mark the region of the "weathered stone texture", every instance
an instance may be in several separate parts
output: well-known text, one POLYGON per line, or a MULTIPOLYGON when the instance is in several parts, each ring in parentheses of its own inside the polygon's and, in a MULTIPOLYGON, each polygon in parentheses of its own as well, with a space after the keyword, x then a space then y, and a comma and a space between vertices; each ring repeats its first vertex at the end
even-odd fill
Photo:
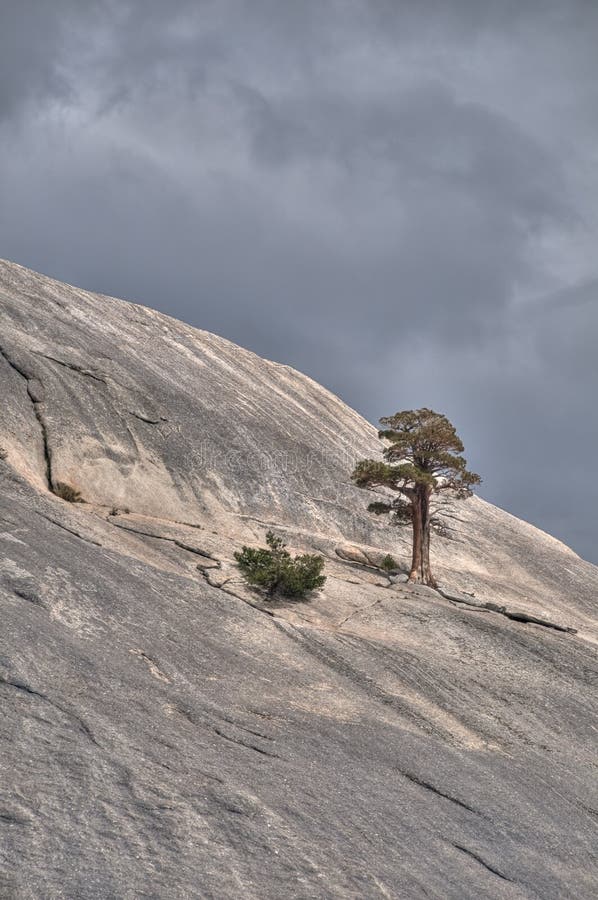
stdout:
POLYGON ((379 452, 375 429, 311 379, 150 310, 64 286, 10 263, 0 263, 0 445, 8 452, 0 464, 0 692, 1 700, 0 897, 15 898, 319 898, 593 898, 598 895, 597 682, 597 570, 559 542, 480 499, 443 504, 432 550, 444 594, 389 579, 375 567, 387 552, 406 565, 409 536, 366 514, 367 495, 350 485, 349 474, 355 459, 379 452), (242 542, 259 541, 273 524, 295 549, 315 548, 327 555, 327 585, 310 603, 265 602, 241 585, 232 555, 242 542), (65 481, 81 491, 85 504, 67 504, 48 491, 48 482, 65 481))

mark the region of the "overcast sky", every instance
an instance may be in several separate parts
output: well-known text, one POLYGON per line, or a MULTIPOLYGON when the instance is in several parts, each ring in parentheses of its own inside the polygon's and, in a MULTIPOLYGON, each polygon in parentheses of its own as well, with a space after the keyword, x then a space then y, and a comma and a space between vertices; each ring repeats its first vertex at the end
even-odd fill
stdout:
POLYGON ((598 401, 598 3, 594 0, 201 0, 4 0, 0 6, 0 255, 71 283, 148 304, 306 372, 329 387, 374 423, 382 415, 423 404, 447 413, 463 436, 470 465, 484 477, 481 495, 563 539, 598 564, 598 401))

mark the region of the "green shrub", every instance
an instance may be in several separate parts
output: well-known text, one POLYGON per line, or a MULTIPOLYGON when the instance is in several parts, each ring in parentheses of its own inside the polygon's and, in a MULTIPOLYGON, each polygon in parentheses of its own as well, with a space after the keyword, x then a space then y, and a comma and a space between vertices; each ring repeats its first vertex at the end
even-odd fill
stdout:
POLYGON ((389 574, 398 568, 397 564, 393 557, 388 553, 381 562, 380 566, 385 572, 389 574))
POLYGON ((241 551, 234 554, 237 563, 246 581, 252 586, 263 589, 270 598, 277 593, 288 597, 303 598, 311 591, 323 586, 327 578, 321 574, 324 566, 324 558, 317 555, 307 554, 291 557, 282 539, 269 530, 266 537, 268 548, 252 548, 244 546, 241 551))
POLYGON ((62 482, 56 482, 52 489, 54 494, 65 501, 75 503, 84 502, 79 491, 69 484, 62 482))

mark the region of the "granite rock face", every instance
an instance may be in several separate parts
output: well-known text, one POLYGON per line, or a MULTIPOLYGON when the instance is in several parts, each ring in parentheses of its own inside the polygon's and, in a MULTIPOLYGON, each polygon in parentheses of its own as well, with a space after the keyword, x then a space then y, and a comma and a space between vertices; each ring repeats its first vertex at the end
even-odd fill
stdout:
POLYGON ((374 428, 310 378, 150 310, 62 285, 5 261, 0 270, 0 493, 0 663, 2 792, 0 798, 0 898, 456 898, 593 898, 598 894, 597 683, 598 570, 558 541, 479 499, 443 503, 437 515, 432 555, 443 593, 386 578, 376 567, 387 551, 406 566, 410 536, 367 514, 368 497, 349 482, 354 461, 380 452, 374 428), (284 535, 292 549, 317 549, 326 556, 327 586, 308 603, 264 602, 241 583, 232 556, 241 543, 262 542, 268 526, 284 535), (81 492, 84 503, 67 503, 52 492, 63 482, 81 492))

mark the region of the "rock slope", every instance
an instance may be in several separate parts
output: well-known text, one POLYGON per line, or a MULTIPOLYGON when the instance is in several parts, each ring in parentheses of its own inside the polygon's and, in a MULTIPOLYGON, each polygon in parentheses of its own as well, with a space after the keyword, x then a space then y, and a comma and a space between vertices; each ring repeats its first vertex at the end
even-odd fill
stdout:
POLYGON ((330 393, 303 375, 149 309, 68 287, 5 261, 0 264, 0 485, 0 598, 3 614, 0 653, 2 795, 0 799, 0 897, 21 898, 407 898, 594 898, 598 892, 597 675, 596 659, 598 570, 556 540, 477 498, 439 508, 433 551, 444 594, 387 580, 374 567, 383 551, 407 562, 408 535, 366 514, 367 497, 347 477, 356 459, 379 452, 374 428, 330 393), (317 548, 327 557, 328 584, 310 603, 264 603, 241 584, 231 559, 241 542, 260 541, 271 524, 296 548, 317 548), (53 493, 64 482, 80 491, 85 503, 67 503, 53 493))

